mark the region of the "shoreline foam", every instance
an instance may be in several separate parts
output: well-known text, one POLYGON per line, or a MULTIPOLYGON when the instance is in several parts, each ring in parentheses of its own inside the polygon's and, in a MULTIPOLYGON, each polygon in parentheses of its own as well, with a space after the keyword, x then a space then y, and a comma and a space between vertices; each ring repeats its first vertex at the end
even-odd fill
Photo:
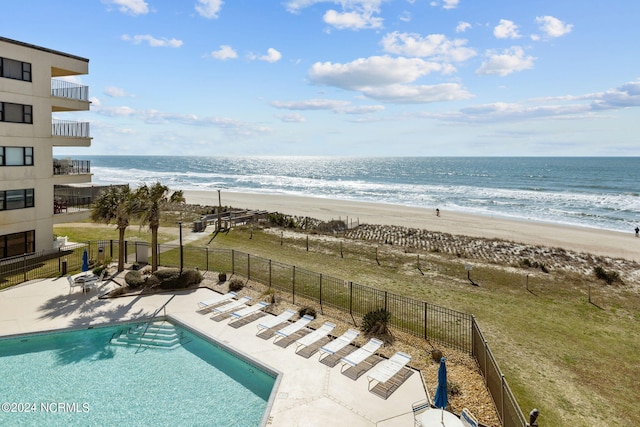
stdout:
MULTIPOLYGON (((436 216, 435 210, 397 205, 356 201, 349 201, 315 197, 308 197, 274 194, 258 194, 221 191, 221 205, 244 209, 263 210, 298 216, 306 216, 326 221, 333 219, 340 219, 362 224, 394 225, 474 237, 493 238, 533 245, 564 248, 568 250, 636 261, 640 261, 640 238, 636 238, 632 232, 626 233, 604 230, 484 216, 441 210, 440 216, 436 216)), ((214 206, 218 205, 218 191, 204 191, 184 190, 187 203, 214 206)))

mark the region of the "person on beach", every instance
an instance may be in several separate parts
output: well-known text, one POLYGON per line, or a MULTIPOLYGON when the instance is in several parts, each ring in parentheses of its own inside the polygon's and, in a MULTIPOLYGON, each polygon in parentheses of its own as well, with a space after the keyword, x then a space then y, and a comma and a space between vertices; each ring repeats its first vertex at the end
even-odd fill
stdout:
POLYGON ((440 217, 438 216, 440 216, 440 212, 439 208, 436 208, 436 216, 440 217))
POLYGON ((635 233, 636 237, 639 237, 640 229, 639 227, 636 227, 635 229, 635 233))

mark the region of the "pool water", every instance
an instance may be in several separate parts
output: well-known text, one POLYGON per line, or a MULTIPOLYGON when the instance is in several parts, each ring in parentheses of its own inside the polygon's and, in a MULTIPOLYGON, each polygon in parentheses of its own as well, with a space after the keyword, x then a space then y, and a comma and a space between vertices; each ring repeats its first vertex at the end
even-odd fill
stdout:
POLYGON ((0 425, 5 426, 254 426, 260 425, 275 381, 275 377, 218 346, 183 328, 176 327, 184 336, 176 349, 140 348, 136 345, 118 346, 109 343, 112 336, 128 326, 120 326, 25 336, 0 340, 0 425))

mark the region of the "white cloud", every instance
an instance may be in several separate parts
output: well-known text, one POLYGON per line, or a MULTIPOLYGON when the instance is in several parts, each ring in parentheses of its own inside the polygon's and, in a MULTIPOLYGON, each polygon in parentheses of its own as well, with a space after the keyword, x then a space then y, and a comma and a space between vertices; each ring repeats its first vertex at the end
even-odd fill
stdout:
POLYGON ((351 104, 347 101, 345 101, 322 99, 309 99, 311 100, 299 101, 274 101, 270 103, 274 108, 293 110, 332 110, 334 111, 342 109, 351 104))
POLYGON ((459 3, 459 0, 444 0, 444 3, 443 8, 446 9, 453 9, 457 7, 459 3))
POLYGON ((640 80, 627 83, 617 88, 606 91, 602 93, 591 95, 590 96, 594 101, 592 107, 599 110, 606 109, 614 109, 640 106, 640 80))
POLYGON ((266 61, 272 63, 279 61, 282 57, 281 53, 277 50, 273 48, 269 48, 266 55, 260 56, 260 60, 266 61))
POLYGON ((236 52, 231 46, 227 45, 220 45, 220 48, 216 51, 211 52, 211 56, 216 59, 221 60, 236 59, 238 56, 236 52))
POLYGON ((367 58, 361 58, 345 64, 326 62, 313 64, 309 72, 309 76, 312 82, 352 90, 359 90, 364 87, 383 86, 391 84, 412 82, 418 78, 433 72, 446 72, 450 71, 447 67, 434 62, 430 62, 417 58, 393 58, 389 56, 375 56, 367 58))
POLYGON ((159 39, 154 37, 150 35, 139 35, 131 36, 124 34, 126 35, 122 35, 121 40, 128 41, 134 44, 140 44, 143 42, 147 42, 150 47, 166 47, 177 48, 183 45, 183 41, 174 38, 170 39, 164 38, 159 39))
POLYGON ((516 24, 509 20, 501 19, 499 24, 494 29, 493 33, 496 38, 501 39, 509 38, 510 39, 516 39, 522 37, 518 32, 518 28, 516 24))
POLYGON ((306 122, 306 119, 300 114, 296 113, 293 113, 289 114, 278 114, 274 116, 283 122, 288 123, 302 123, 306 122))
POLYGON ((466 47, 467 40, 459 39, 449 40, 445 35, 439 34, 432 34, 422 38, 419 34, 394 32, 386 35, 381 42, 385 51, 391 53, 400 55, 424 57, 432 57, 439 60, 461 62, 478 55, 473 49, 466 47))
POLYGON ((338 29, 350 29, 354 30, 367 29, 372 29, 381 28, 383 23, 383 19, 379 17, 374 17, 371 12, 360 12, 356 11, 348 12, 338 12, 334 10, 328 10, 323 17, 324 22, 338 29))
POLYGON ((108 5, 113 5, 117 6, 119 11, 125 13, 135 15, 147 14, 149 11, 148 4, 143 0, 104 0, 102 1, 108 5))
POLYGON ((291 13, 298 13, 303 9, 312 5, 322 3, 326 3, 339 4, 343 9, 339 11, 332 9, 327 10, 323 16, 323 21, 327 24, 338 29, 350 29, 354 30, 367 29, 375 29, 382 28, 383 22, 383 18, 379 17, 381 3, 385 0, 290 0, 285 3, 285 8, 291 13))
POLYGON ((520 47, 516 46, 499 53, 493 51, 489 51, 488 54, 489 59, 482 63, 481 67, 476 72, 477 75, 496 75, 505 76, 514 72, 533 68, 535 58, 531 56, 525 56, 524 50, 520 47))
POLYGON ((472 26, 470 23, 462 21, 460 21, 456 27, 455 30, 457 33, 464 32, 468 29, 472 28, 472 26))
MULTIPOLYGON (((459 4, 459 0, 442 0, 442 8, 445 9, 456 9, 459 4)), ((439 7, 441 4, 441 2, 437 0, 434 0, 429 3, 429 5, 435 7, 439 7)))
POLYGON ((104 89, 104 94, 110 97, 118 98, 121 97, 135 97, 132 95, 127 93, 124 89, 117 87, 113 86, 109 86, 104 89))
POLYGON ((275 101, 271 102, 271 105, 276 108, 282 109, 308 111, 311 110, 322 110, 331 111, 338 114, 366 114, 373 113, 384 110, 384 106, 379 105, 354 106, 348 101, 321 99, 309 99, 311 100, 297 101, 275 101))
POLYGON ((544 33, 546 37, 553 38, 559 37, 564 35, 568 33, 572 30, 573 26, 572 24, 566 24, 560 20, 552 16, 543 16, 541 17, 536 17, 536 23, 540 24, 540 30, 544 33))
POLYGON ((417 103, 469 98, 471 95, 458 84, 424 85, 408 85, 416 80, 433 72, 449 73, 455 70, 450 65, 427 61, 417 58, 392 58, 388 56, 375 56, 367 58, 363 58, 344 64, 326 62, 313 64, 309 72, 309 78, 313 83, 337 87, 347 90, 357 91, 370 98, 387 102, 408 103, 417 103))
POLYGON ((365 95, 376 100, 393 103, 401 103, 405 104, 414 103, 428 103, 450 101, 472 98, 472 94, 470 93, 459 84, 455 83, 445 83, 447 84, 429 85, 403 85, 399 84, 382 87, 370 88, 364 91, 365 95))
POLYGON ((195 7, 195 9, 199 15, 208 19, 214 19, 218 18, 218 15, 222 6, 223 2, 222 0, 199 0, 195 7))
POLYGON ((147 124, 156 125, 173 125, 200 126, 218 128, 228 137, 236 139, 241 138, 249 138, 265 134, 272 133, 274 130, 266 126, 254 124, 230 118, 220 117, 203 117, 193 114, 188 114, 168 113, 152 109, 142 110, 138 110, 125 106, 111 107, 97 106, 91 110, 100 115, 110 117, 122 117, 141 121, 147 124))
POLYGON ((493 122, 526 121, 541 118, 576 119, 587 117, 594 117, 599 113, 603 111, 640 107, 640 79, 622 85, 616 88, 602 92, 579 95, 569 95, 557 97, 535 98, 527 100, 521 103, 509 103, 501 102, 482 104, 463 109, 457 112, 434 114, 426 113, 422 115, 448 121, 474 123, 493 122))

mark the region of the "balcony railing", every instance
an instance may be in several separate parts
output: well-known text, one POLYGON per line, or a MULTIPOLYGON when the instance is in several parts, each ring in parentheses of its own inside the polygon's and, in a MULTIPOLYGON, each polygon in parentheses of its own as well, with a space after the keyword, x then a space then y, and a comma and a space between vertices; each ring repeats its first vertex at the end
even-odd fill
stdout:
POLYGON ((79 138, 90 138, 90 122, 83 122, 69 121, 53 119, 52 122, 52 136, 72 137, 79 138))
POLYGON ((67 175, 86 174, 90 174, 90 161, 88 160, 55 159, 53 159, 53 175, 67 175))
POLYGON ((89 97, 89 87, 82 85, 62 80, 52 79, 51 82, 51 92, 52 96, 56 97, 65 98, 84 101, 88 101, 89 97))

